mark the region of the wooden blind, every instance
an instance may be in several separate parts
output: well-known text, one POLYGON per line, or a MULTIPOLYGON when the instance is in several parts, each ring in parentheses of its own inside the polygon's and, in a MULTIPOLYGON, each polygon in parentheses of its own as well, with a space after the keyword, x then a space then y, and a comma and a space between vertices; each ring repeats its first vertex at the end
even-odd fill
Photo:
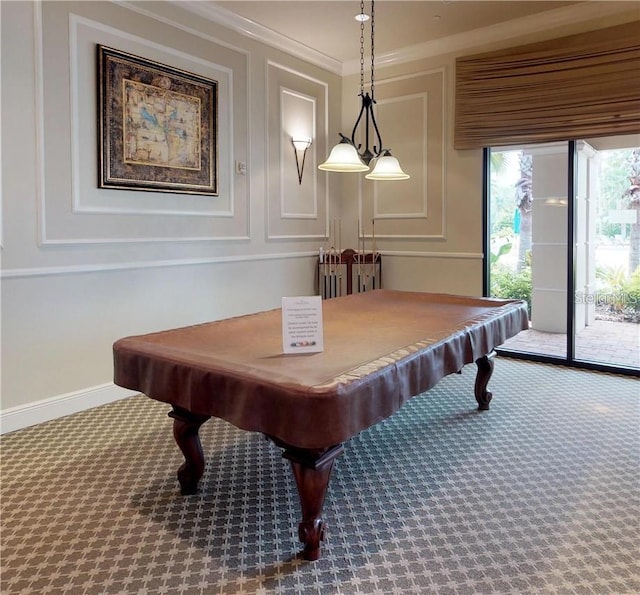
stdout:
POLYGON ((455 148, 459 149, 565 140, 640 132, 640 21, 539 43, 461 58, 456 60, 455 148))

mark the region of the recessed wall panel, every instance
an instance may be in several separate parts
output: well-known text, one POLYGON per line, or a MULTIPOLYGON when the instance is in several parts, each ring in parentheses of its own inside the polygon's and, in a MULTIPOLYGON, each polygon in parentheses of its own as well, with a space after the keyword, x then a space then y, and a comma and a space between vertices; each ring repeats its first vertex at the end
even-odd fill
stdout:
POLYGON ((295 149, 292 139, 314 138, 316 128, 316 110, 317 102, 315 98, 283 87, 280 91, 280 121, 282 122, 280 144, 280 180, 281 218, 317 218, 317 186, 316 143, 312 143, 306 151, 295 149))
POLYGON ((372 183, 373 193, 374 217, 378 219, 399 218, 425 218, 427 214, 427 195, 426 188, 427 174, 427 93, 417 95, 395 98, 378 102, 377 112, 381 121, 394 123, 384 130, 383 148, 391 148, 393 155, 398 158, 404 171, 410 172, 410 178, 400 183, 372 183), (423 135, 417 136, 415 131, 424 131, 423 135))
POLYGON ((411 176, 407 181, 371 181, 364 178, 362 186, 362 220, 366 222, 375 219, 375 234, 380 238, 444 239, 445 201, 445 69, 440 69, 376 82, 376 116, 384 147, 390 149, 393 155, 398 158, 404 171, 411 176))
POLYGON ((212 39, 195 39, 178 30, 116 6, 106 16, 102 7, 88 3, 73 5, 58 3, 41 3, 41 54, 37 76, 40 84, 39 108, 40 136, 42 151, 42 180, 38 201, 40 213, 40 244, 67 244, 204 240, 249 237, 248 180, 234 172, 235 161, 247 162, 247 56, 245 52, 216 45, 212 39), (98 188, 99 142, 97 47, 98 43, 218 82, 217 141, 218 196, 208 196, 139 190, 98 188), (117 16, 126 12, 135 34, 117 16), (103 20, 92 19, 94 9, 103 20))
MULTIPOLYGON (((326 154, 328 87, 326 83, 281 65, 269 62, 267 66, 267 165, 267 237, 273 239, 320 239, 326 236, 328 201, 326 174, 318 171, 318 156, 326 154), (298 178, 298 171, 292 139, 297 136, 308 137, 313 141, 306 154, 301 183, 298 178)), ((303 155, 299 150, 298 157, 300 168, 303 155)))

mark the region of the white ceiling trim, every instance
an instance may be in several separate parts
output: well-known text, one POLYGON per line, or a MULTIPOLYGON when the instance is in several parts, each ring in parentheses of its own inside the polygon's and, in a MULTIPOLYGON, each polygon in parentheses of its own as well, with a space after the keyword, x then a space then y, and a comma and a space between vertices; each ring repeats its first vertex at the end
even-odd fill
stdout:
MULTIPOLYGON (((527 34, 553 30, 563 26, 616 15, 628 12, 630 21, 634 18, 631 9, 623 5, 613 6, 607 2, 585 2, 578 5, 563 7, 527 17, 512 20, 467 32, 410 46, 379 56, 376 60, 377 65, 386 66, 449 53, 455 53, 498 40, 517 39, 527 34)), ((169 0, 178 6, 207 19, 274 48, 296 56, 336 74, 343 76, 359 73, 360 64, 359 59, 343 63, 257 23, 212 3, 195 0, 169 0)))
POLYGON ((300 58, 306 61, 339 75, 343 75, 343 66, 341 62, 257 23, 214 4, 197 0, 169 0, 178 6, 257 41, 300 58))
MULTIPOLYGON (((567 6, 469 31, 407 47, 379 56, 376 60, 376 65, 386 66, 449 53, 456 53, 499 40, 519 39, 524 35, 541 32, 549 32, 564 26, 625 13, 629 13, 629 21, 637 17, 628 6, 613 7, 607 3, 584 2, 578 5, 567 6)), ((343 63, 343 76, 359 72, 360 64, 359 59, 343 63)))

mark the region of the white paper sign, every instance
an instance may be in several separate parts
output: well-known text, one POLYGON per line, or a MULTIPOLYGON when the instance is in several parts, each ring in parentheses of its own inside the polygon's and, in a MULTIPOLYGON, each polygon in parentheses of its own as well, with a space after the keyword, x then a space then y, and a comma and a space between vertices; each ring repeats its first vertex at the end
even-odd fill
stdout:
POLYGON ((311 353, 323 351, 323 334, 322 301, 320 296, 305 296, 301 297, 282 297, 282 325, 283 347, 284 353, 311 353))

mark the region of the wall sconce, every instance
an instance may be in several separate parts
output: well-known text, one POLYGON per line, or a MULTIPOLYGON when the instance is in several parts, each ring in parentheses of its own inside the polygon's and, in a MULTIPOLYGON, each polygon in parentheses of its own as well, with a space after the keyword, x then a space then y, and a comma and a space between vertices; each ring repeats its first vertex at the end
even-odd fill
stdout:
POLYGON ((293 137, 291 140, 294 148, 299 184, 302 184, 303 173, 307 150, 312 145, 312 139, 308 137, 293 137), (300 163, 299 155, 300 151, 302 154, 302 159, 300 163))

